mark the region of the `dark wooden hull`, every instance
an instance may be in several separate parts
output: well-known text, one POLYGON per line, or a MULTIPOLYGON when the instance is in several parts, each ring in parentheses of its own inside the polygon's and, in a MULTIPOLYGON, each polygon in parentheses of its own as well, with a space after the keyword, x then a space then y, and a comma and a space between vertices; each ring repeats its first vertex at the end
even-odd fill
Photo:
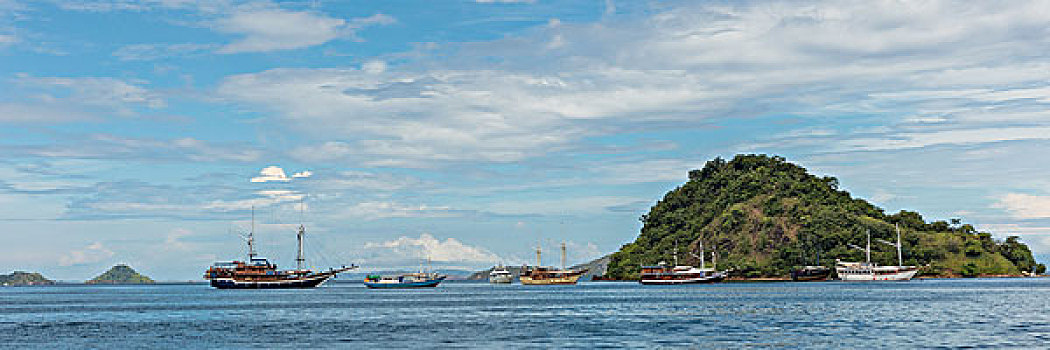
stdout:
POLYGON ((220 289, 290 289, 313 288, 319 286, 335 275, 322 275, 320 276, 313 276, 301 278, 275 281, 239 281, 232 279, 212 279, 210 282, 211 286, 220 289))
POLYGON ((832 270, 828 268, 829 269, 797 269, 791 271, 791 277, 792 281, 802 282, 811 281, 823 281, 828 279, 832 270))

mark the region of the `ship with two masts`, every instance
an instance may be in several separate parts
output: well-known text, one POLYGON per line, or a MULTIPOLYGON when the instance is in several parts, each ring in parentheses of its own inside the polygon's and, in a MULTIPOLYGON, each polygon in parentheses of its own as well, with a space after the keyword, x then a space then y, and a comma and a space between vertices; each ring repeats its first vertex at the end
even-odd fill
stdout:
POLYGON ((574 285, 587 270, 585 269, 568 269, 565 267, 566 263, 566 246, 564 242, 561 244, 562 258, 562 268, 558 269, 542 266, 541 261, 541 247, 537 244, 536 254, 537 262, 537 266, 524 266, 520 278, 520 282, 524 285, 574 285))
POLYGON ((904 266, 902 256, 900 228, 896 225, 897 240, 896 244, 883 241, 885 243, 896 246, 899 266, 880 266, 871 262, 871 238, 870 229, 867 233, 867 245, 865 249, 866 257, 866 262, 837 262, 836 267, 836 271, 840 280, 845 281, 906 281, 912 279, 917 273, 919 268, 915 266, 904 266))
MULTIPOLYGON (((687 265, 678 265, 678 251, 676 242, 673 254, 674 262, 674 266, 667 265, 666 262, 661 262, 657 265, 647 266, 642 266, 639 282, 644 285, 672 285, 713 283, 723 281, 726 277, 726 271, 717 271, 716 268, 707 268, 705 265, 703 243, 699 242, 700 255, 693 255, 699 258, 700 262, 700 267, 696 267, 687 265)), ((716 260, 713 265, 718 265, 716 260)), ((717 254, 713 255, 717 260, 717 254)))
POLYGON ((303 253, 303 241, 305 234, 305 229, 301 222, 297 232, 298 247, 296 261, 297 265, 295 270, 278 270, 277 265, 262 257, 258 257, 254 248, 254 207, 252 213, 252 226, 247 237, 248 249, 248 261, 217 262, 205 272, 204 279, 209 280, 212 287, 223 289, 267 289, 290 288, 311 288, 319 286, 340 273, 355 269, 354 265, 328 269, 324 271, 314 271, 302 268, 305 261, 303 253))

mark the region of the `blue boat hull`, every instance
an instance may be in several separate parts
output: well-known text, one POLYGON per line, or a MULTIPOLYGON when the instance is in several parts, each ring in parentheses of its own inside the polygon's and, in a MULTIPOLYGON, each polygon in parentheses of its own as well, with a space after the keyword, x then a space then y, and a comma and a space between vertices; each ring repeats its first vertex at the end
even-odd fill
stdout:
POLYGON ((439 277, 439 278, 432 280, 420 282, 398 283, 382 283, 364 282, 365 286, 372 289, 384 289, 407 288, 422 288, 435 287, 445 279, 445 277, 439 277))

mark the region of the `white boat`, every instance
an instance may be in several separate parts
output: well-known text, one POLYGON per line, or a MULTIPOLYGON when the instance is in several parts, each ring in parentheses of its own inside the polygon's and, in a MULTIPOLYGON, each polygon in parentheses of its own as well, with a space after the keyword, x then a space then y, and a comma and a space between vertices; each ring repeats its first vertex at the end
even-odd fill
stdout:
POLYGON ((871 239, 869 230, 867 235, 866 258, 866 262, 844 262, 838 261, 836 264, 836 271, 839 278, 843 281, 906 281, 912 279, 917 273, 919 268, 915 266, 903 266, 901 250, 901 243, 899 226, 897 226, 897 244, 887 243, 895 246, 897 249, 899 265, 895 266, 880 266, 871 262, 870 253, 870 247, 871 239))
POLYGON ((490 283, 497 284, 507 284, 512 283, 513 279, 513 275, 505 266, 499 265, 491 271, 489 275, 489 279, 490 283))

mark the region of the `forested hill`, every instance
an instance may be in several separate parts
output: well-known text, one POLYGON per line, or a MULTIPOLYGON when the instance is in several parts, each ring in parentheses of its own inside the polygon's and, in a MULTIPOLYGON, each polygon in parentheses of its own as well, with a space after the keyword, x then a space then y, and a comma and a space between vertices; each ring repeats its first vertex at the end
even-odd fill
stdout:
POLYGON ((93 279, 86 282, 88 284, 150 284, 155 282, 148 277, 140 274, 130 267, 122 264, 117 264, 109 270, 93 279))
POLYGON ((731 275, 747 277, 785 277, 793 266, 819 264, 834 267, 835 260, 864 261, 864 252, 849 245, 864 247, 866 230, 872 234, 872 260, 883 265, 897 265, 895 247, 877 240, 896 242, 895 224, 899 224, 902 232, 904 264, 924 267, 921 273, 928 275, 962 276, 1014 274, 1031 271, 1042 272, 1046 267, 1036 263, 1029 249, 1015 237, 995 241, 990 233, 980 232, 958 220, 926 222, 919 213, 908 211, 890 214, 866 201, 838 188, 838 180, 833 177, 817 177, 781 157, 762 155, 738 155, 728 162, 720 158, 709 161, 702 169, 690 171, 688 182, 666 194, 642 219, 643 227, 638 238, 613 254, 608 270, 608 278, 636 279, 640 266, 672 261, 672 253, 677 242, 679 258, 696 265, 699 259, 686 252, 699 252, 698 244, 702 241, 707 252, 717 251, 719 269, 732 269, 731 275))

